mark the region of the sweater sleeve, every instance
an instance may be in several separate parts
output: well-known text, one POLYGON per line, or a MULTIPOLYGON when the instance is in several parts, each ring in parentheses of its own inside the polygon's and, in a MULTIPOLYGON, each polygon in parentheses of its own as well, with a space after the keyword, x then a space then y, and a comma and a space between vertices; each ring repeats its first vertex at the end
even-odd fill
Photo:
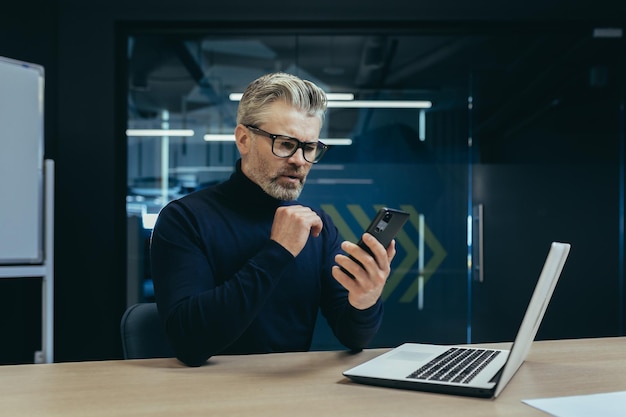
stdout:
POLYGON ((151 238, 151 254, 152 272, 159 311, 164 322, 166 331, 179 360, 190 366, 198 366, 233 343, 248 327, 270 296, 277 283, 282 272, 295 258, 280 245, 268 238, 259 251, 244 263, 242 267, 219 286, 214 276, 210 258, 202 244, 192 218, 180 207, 174 204, 165 207, 161 212, 151 238))
POLYGON ((381 324, 383 313, 383 304, 380 299, 371 307, 364 310, 359 310, 350 305, 346 300, 339 310, 335 309, 329 314, 327 309, 326 317, 335 335, 340 342, 349 349, 353 351, 359 351, 367 347, 376 334, 381 324))
POLYGON ((348 302, 348 291, 333 278, 331 270, 334 263, 335 254, 341 251, 340 246, 342 240, 331 219, 325 215, 325 227, 328 232, 327 245, 326 251, 331 255, 324 257, 328 260, 324 268, 323 287, 321 301, 321 311, 339 342, 351 350, 358 351, 366 347, 371 341, 379 330, 382 320, 384 307, 382 300, 378 299, 376 303, 368 309, 362 310, 357 309, 348 302))

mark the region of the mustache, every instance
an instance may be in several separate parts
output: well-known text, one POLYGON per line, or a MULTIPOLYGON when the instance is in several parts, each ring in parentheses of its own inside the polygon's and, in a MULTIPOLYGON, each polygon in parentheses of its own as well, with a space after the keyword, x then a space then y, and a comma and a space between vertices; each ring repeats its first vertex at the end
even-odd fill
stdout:
POLYGON ((280 176, 290 176, 299 178, 303 181, 306 177, 306 170, 304 169, 294 168, 296 169, 284 169, 280 171, 277 173, 277 177, 280 176))

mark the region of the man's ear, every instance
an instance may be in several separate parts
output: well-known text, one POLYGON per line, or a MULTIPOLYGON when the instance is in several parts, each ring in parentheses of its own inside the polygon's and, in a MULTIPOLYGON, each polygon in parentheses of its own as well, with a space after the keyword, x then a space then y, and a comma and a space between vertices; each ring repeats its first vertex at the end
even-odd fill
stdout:
POLYGON ((250 132, 246 127, 241 124, 238 124, 235 129, 235 137, 236 145, 239 151, 242 156, 248 153, 250 149, 251 143, 251 136, 250 132))

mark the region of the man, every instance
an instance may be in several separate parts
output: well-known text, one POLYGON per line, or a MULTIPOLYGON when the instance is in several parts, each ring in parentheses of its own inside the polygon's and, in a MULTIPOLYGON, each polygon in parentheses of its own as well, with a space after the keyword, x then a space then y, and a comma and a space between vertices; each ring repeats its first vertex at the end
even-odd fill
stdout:
POLYGON ((214 354, 233 354, 305 351, 310 348, 317 315, 320 309, 339 341, 349 349, 359 350, 366 346, 378 330, 382 317, 381 293, 390 271, 390 264, 396 252, 394 242, 386 249, 370 234, 362 236, 374 256, 350 242, 342 241, 328 214, 296 203, 311 166, 321 158, 327 147, 318 140, 326 108, 326 94, 312 83, 284 73, 273 73, 259 78, 248 86, 239 104, 235 137, 240 156, 234 174, 226 182, 190 194, 167 205, 161 211, 151 239, 151 262, 157 305, 167 333, 179 360, 190 366, 199 366, 214 354), (361 265, 345 255, 355 258, 361 265))

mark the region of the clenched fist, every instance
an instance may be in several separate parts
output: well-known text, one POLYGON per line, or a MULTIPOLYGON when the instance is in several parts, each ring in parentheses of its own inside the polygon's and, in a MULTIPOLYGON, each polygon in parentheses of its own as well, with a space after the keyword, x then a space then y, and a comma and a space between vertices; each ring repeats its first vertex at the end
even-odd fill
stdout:
POLYGON ((299 205, 283 206, 277 209, 274 218, 270 238, 280 244, 295 256, 299 254, 304 247, 310 235, 315 237, 319 236, 323 227, 323 223, 320 217, 310 208, 299 205))

